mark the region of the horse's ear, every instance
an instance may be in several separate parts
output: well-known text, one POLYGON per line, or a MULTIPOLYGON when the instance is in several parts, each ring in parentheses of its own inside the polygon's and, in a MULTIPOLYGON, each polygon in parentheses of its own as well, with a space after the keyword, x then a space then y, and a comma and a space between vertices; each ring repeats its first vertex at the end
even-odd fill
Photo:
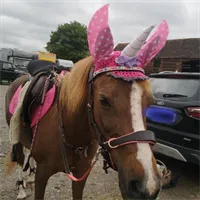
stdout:
POLYGON ((141 48, 138 52, 137 55, 137 57, 141 59, 141 67, 145 67, 159 52, 165 45, 168 35, 169 32, 167 23, 164 19, 159 25, 157 29, 154 33, 149 39, 141 48))
POLYGON ((92 56, 95 61, 99 59, 100 58, 109 56, 112 52, 114 45, 113 38, 110 28, 108 24, 108 8, 109 4, 105 5, 96 11, 91 20, 88 27, 88 39, 89 49, 92 56))

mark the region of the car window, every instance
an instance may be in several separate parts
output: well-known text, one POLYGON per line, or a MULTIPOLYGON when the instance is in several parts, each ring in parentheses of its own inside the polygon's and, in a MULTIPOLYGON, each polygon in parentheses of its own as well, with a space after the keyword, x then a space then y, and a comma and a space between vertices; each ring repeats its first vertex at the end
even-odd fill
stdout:
POLYGON ((11 64, 9 63, 4 62, 0 62, 0 69, 3 69, 8 70, 13 68, 11 64))
POLYGON ((20 67, 26 67, 30 61, 30 60, 23 59, 17 58, 13 58, 13 59, 12 63, 17 66, 20 67))
POLYGON ((193 97, 194 96, 198 93, 200 85, 200 83, 199 79, 182 79, 164 78, 151 78, 150 80, 152 85, 152 89, 154 96, 161 96, 164 94, 176 94, 186 96, 189 98, 193 97))

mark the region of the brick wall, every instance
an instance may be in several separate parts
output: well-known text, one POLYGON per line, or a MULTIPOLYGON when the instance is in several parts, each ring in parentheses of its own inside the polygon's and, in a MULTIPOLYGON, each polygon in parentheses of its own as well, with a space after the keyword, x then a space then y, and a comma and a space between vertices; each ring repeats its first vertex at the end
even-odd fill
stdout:
POLYGON ((162 71, 176 71, 176 70, 181 72, 182 70, 182 63, 184 62, 194 60, 192 59, 181 59, 177 58, 176 60, 176 58, 172 59, 168 58, 162 58, 161 60, 160 58, 160 63, 156 62, 154 58, 146 67, 145 70, 146 75, 150 75, 152 73, 158 73, 162 71))

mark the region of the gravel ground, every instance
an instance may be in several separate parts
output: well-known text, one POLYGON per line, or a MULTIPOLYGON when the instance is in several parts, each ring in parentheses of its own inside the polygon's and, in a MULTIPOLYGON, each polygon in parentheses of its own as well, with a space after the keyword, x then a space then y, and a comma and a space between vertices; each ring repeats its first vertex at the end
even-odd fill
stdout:
MULTIPOLYGON (((176 171, 180 176, 179 182, 175 188, 164 190, 161 192, 158 199, 163 199, 184 200, 191 199, 195 200, 200 199, 200 191, 199 184, 200 186, 199 175, 199 167, 190 164, 177 161, 163 156, 158 156, 172 171, 176 171)), ((101 200, 120 200, 121 197, 118 185, 117 173, 111 170, 106 175, 102 169, 102 165, 101 161, 98 161, 91 173, 88 179, 84 192, 84 199, 101 200)), ((4 99, 7 87, 4 85, 0 85, 0 200, 11 200, 16 199, 17 194, 17 190, 15 185, 17 178, 17 174, 15 170, 13 172, 10 176, 5 176, 5 168, 4 166, 5 156, 9 150, 8 131, 7 125, 5 119, 4 99)), ((52 200, 66 200, 71 199, 71 186, 70 182, 66 176, 62 173, 58 173, 50 178, 47 187, 46 192, 45 199, 52 200)), ((26 189, 27 197, 28 200, 33 200, 33 194, 30 189, 26 189)))

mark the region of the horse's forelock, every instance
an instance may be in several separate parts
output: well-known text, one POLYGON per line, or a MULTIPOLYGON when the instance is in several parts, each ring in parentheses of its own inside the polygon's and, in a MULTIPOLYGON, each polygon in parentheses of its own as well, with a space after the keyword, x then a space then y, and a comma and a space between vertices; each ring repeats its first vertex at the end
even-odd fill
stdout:
POLYGON ((151 84, 149 80, 138 80, 137 82, 146 94, 148 98, 149 103, 152 104, 153 102, 153 98, 151 84))
POLYGON ((66 107, 69 115, 73 115, 78 112, 84 101, 86 100, 88 92, 88 75, 93 63, 92 57, 88 57, 84 59, 77 62, 69 74, 64 77, 61 84, 60 97, 60 102, 62 107, 66 107))

